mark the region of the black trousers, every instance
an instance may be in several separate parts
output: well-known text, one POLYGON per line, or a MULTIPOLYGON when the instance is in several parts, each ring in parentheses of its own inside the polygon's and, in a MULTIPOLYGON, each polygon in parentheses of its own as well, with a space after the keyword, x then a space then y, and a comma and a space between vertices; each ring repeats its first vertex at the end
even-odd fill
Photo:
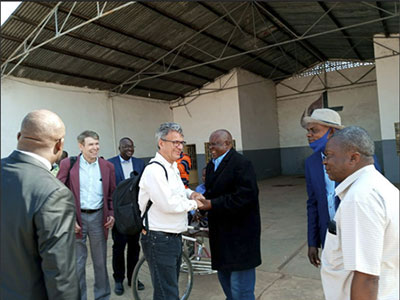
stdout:
POLYGON ((140 234, 134 235, 126 235, 119 233, 115 226, 114 226, 112 230, 113 246, 112 245, 113 253, 112 260, 113 272, 113 276, 116 282, 123 282, 125 275, 125 259, 124 255, 126 246, 127 244, 126 265, 126 276, 128 280, 129 286, 131 283, 133 271, 139 258, 140 248, 139 242, 140 234))

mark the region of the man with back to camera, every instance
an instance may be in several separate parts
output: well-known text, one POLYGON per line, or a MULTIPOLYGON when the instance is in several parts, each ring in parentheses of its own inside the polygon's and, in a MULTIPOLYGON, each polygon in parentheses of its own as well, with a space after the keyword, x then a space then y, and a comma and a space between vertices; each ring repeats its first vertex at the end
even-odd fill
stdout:
POLYGON ((0 299, 34 299, 75 300, 79 299, 79 286, 77 278, 74 229, 75 219, 75 211, 73 195, 63 184, 52 175, 50 171, 53 163, 57 161, 62 153, 64 143, 65 127, 59 116, 49 110, 36 110, 27 114, 23 120, 17 137, 18 141, 17 149, 8 157, 1 160, 1 197, 0 288, 0 299))
POLYGON ((115 173, 113 164, 98 156, 100 148, 98 135, 95 131, 86 130, 77 137, 79 149, 81 153, 71 169, 69 157, 61 161, 60 170, 57 176, 74 194, 77 219, 75 223, 76 243, 78 275, 79 279, 81 294, 81 300, 87 300, 86 273, 86 269, 87 251, 86 240, 89 236, 90 248, 94 271, 94 300, 105 300, 110 299, 110 288, 106 264, 107 258, 107 246, 108 230, 112 228, 114 223, 113 211, 112 194, 115 188, 115 173))
POLYGON ((142 232, 141 239, 142 248, 150 269, 153 287, 154 287, 153 300, 179 300, 179 291, 178 282, 182 253, 182 240, 181 233, 187 230, 187 212, 198 207, 197 201, 205 198, 200 194, 184 187, 176 162, 179 158, 185 143, 181 126, 176 123, 168 122, 160 125, 156 133, 158 151, 155 156, 150 162, 157 162, 146 166, 139 184, 139 206, 143 217, 149 201, 153 202, 144 221, 145 228, 142 232))
MULTIPOLYGON (((318 248, 323 248, 328 227, 329 221, 333 219, 339 204, 339 200, 335 195, 334 191, 337 183, 330 179, 322 163, 324 155, 323 151, 328 140, 336 131, 345 128, 341 124, 341 120, 340 116, 336 111, 325 108, 320 109, 315 109, 310 117, 303 118, 302 126, 307 130, 307 137, 310 147, 313 149, 314 153, 306 159, 305 166, 305 173, 308 197, 307 204, 308 230, 308 257, 311 263, 316 267, 320 267, 320 261, 318 248)), ((375 156, 375 169, 380 170, 379 164, 378 164, 375 156)))
MULTIPOLYGON (((131 286, 131 283, 133 271, 139 258, 140 248, 139 242, 140 234, 132 235, 125 235, 119 232, 116 226, 112 227, 113 249, 112 264, 114 273, 113 274, 115 282, 114 294, 121 295, 124 293, 123 281, 125 276, 125 262, 124 253, 127 244, 126 267, 126 275, 128 282, 128 286, 131 286)), ((122 181, 131 177, 130 176, 131 172, 135 171, 139 174, 143 173, 144 166, 144 162, 140 159, 133 157, 135 145, 133 141, 128 137, 120 138, 119 147, 120 154, 107 160, 115 166, 116 186, 122 181)), ((144 287, 142 282, 138 281, 138 289, 143 291, 144 287)))
POLYGON ((324 164, 329 177, 333 180, 340 183, 335 190, 336 194, 340 199, 340 205, 336 213, 334 220, 330 223, 322 256, 321 277, 326 300, 364 300, 399 299, 399 190, 393 185, 381 174, 374 168, 374 144, 366 131, 360 127, 350 126, 334 134, 326 145, 324 164))
POLYGON ((213 270, 218 270, 218 278, 228 300, 255 300, 254 294, 256 274, 255 268, 261 264, 260 240, 261 226, 256 176, 251 162, 233 149, 232 135, 226 130, 222 129, 212 133, 209 139, 209 148, 213 159, 207 164, 205 183, 206 191, 204 195, 206 199, 200 200, 204 204, 200 208, 208 211, 209 236, 213 270))

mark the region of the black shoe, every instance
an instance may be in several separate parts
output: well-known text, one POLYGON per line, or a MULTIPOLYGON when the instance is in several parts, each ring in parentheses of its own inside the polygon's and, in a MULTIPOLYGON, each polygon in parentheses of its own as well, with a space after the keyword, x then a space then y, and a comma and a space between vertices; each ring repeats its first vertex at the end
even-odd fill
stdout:
POLYGON ((122 282, 115 282, 115 287, 114 291, 116 295, 122 295, 124 292, 124 288, 122 282))
POLYGON ((138 281, 138 290, 144 290, 145 288, 144 284, 139 280, 138 281))

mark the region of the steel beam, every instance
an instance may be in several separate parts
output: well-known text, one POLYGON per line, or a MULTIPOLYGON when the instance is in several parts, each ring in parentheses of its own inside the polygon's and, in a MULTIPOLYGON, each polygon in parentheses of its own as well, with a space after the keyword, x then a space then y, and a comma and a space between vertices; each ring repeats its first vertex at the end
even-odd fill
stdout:
MULTIPOLYGON (((95 40, 73 32, 69 32, 67 36, 83 41, 111 50, 122 53, 126 55, 134 57, 138 59, 146 60, 159 66, 164 69, 165 65, 161 62, 156 62, 156 59, 148 56, 144 56, 138 53, 115 46, 103 41, 95 40)), ((38 24, 26 18, 20 17, 12 14, 11 18, 15 19, 21 22, 34 26, 38 26, 38 24)), ((185 71, 184 73, 191 76, 196 77, 200 79, 205 81, 209 81, 213 79, 212 77, 205 76, 194 73, 189 71, 185 71)), ((50 31, 55 31, 55 27, 47 25, 43 28, 50 31)), ((173 70, 180 69, 177 67, 172 67, 173 70)))
MULTIPOLYGON (((119 83, 115 81, 108 79, 90 76, 84 75, 81 73, 70 72, 63 70, 56 69, 39 65, 34 64, 26 62, 20 62, 19 65, 30 68, 44 71, 52 73, 71 77, 94 81, 111 85, 115 85, 119 83)), ((177 97, 183 97, 183 95, 176 93, 163 90, 159 90, 154 88, 149 88, 142 86, 136 85, 135 89, 144 91, 149 92, 154 92, 166 95, 177 97)), ((2 58, 2 62, 3 61, 7 60, 2 58)))
MULTIPOLYGON (((300 37, 300 34, 286 21, 269 5, 265 2, 255 2, 261 9, 260 11, 268 21, 272 23, 279 30, 292 38, 296 38, 300 37)), ((318 49, 308 41, 299 41, 302 47, 319 61, 322 62, 327 60, 327 57, 318 49)))
MULTIPOLYGON (((96 58, 92 56, 87 55, 71 51, 72 50, 64 50, 64 49, 49 45, 45 45, 41 47, 41 48, 49 51, 68 56, 84 60, 111 67, 118 69, 123 70, 134 73, 138 71, 138 70, 128 66, 112 62, 107 60, 96 58)), ((163 80, 170 82, 176 83, 195 88, 200 88, 201 86, 184 80, 178 79, 173 78, 168 76, 164 76, 163 80)), ((10 40, 18 43, 22 43, 23 41, 22 39, 1 33, 0 32, 0 37, 3 39, 10 40)), ((35 45, 35 43, 32 44, 35 45)))
POLYGON ((176 73, 185 70, 198 67, 205 64, 212 63, 219 61, 228 60, 249 53, 253 53, 258 51, 262 51, 268 49, 279 46, 306 40, 309 39, 322 36, 341 31, 342 29, 346 29, 360 27, 369 24, 379 22, 393 18, 398 18, 400 15, 400 11, 392 15, 383 18, 375 19, 359 23, 346 26, 347 27, 333 29, 301 37, 299 37, 289 40, 278 42, 272 45, 261 47, 257 49, 249 50, 242 53, 235 54, 221 58, 215 59, 200 65, 192 66, 185 67, 179 70, 172 71, 157 75, 149 76, 148 78, 137 80, 133 80, 129 82, 125 82, 124 84, 133 84, 140 81, 148 80, 162 76, 167 74, 176 73))
MULTIPOLYGON (((92 23, 100 27, 122 35, 128 38, 137 40, 138 41, 149 45, 155 48, 158 48, 168 52, 172 50, 172 48, 167 47, 164 45, 149 40, 127 31, 112 25, 99 21, 96 21, 92 23)), ((196 63, 201 63, 204 62, 192 56, 184 54, 182 52, 178 54, 181 57, 196 63)), ((208 67, 218 72, 223 73, 230 71, 216 66, 210 65, 208 67)), ((76 18, 83 20, 84 21, 89 19, 85 16, 76 12, 71 14, 76 18)), ((44 2, 38 2, 38 4, 51 8, 52 6, 51 4, 44 2)), ((67 13, 67 10, 59 6, 59 11, 67 13)))
MULTIPOLYGON (((385 21, 382 21, 382 25, 384 32, 386 38, 390 36, 389 31, 387 25, 385 21)), ((384 16, 382 9, 382 4, 378 1, 377 0, 376 5, 379 9, 378 10, 380 18, 383 18, 384 16)))
MULTIPOLYGON (((217 16, 221 18, 222 14, 206 2, 200 2, 202 1, 198 2, 197 3, 197 4, 203 7, 211 12, 217 16)), ((235 22, 229 18, 224 16, 223 20, 228 23, 239 28, 242 32, 248 35, 253 36, 253 34, 235 22)), ((295 57, 291 54, 287 52, 282 48, 280 48, 283 54, 289 57, 293 60, 299 63, 304 67, 309 67, 305 63, 295 57)), ((257 36, 256 32, 254 32, 254 36, 259 40, 268 45, 272 44, 268 42, 261 38, 261 37, 257 36)))
MULTIPOLYGON (((224 45, 226 47, 231 48, 238 52, 242 52, 247 51, 235 45, 231 44, 229 46, 229 41, 226 41, 221 38, 209 33, 204 30, 200 28, 196 28, 194 25, 190 24, 183 20, 171 15, 167 11, 162 11, 153 5, 149 4, 149 2, 143 3, 145 2, 137 2, 141 5, 151 10, 156 13, 169 19, 195 32, 199 32, 203 35, 214 41, 224 45)), ((287 75, 291 75, 291 72, 282 69, 261 58, 257 58, 257 60, 271 68, 275 68, 280 72, 287 75)), ((256 58, 253 54, 249 53, 248 56, 252 58, 256 58)), ((219 17, 222 18, 222 16, 219 17)))
MULTIPOLYGON (((319 6, 320 6, 329 17, 334 24, 335 24, 337 28, 342 28, 344 27, 337 19, 333 14, 332 12, 323 1, 318 1, 319 6)), ((346 40, 350 46, 350 48, 352 48, 358 59, 362 61, 364 59, 360 53, 356 48, 350 36, 346 30, 344 29, 341 30, 341 31, 343 35, 347 38, 346 40)))
MULTIPOLYGON (((112 9, 108 11, 104 12, 100 12, 94 17, 71 28, 62 32, 58 29, 57 25, 55 29, 55 33, 53 37, 33 47, 32 48, 32 44, 40 34, 47 22, 53 17, 55 18, 55 23, 58 24, 57 20, 58 12, 59 5, 63 2, 58 2, 57 4, 43 20, 35 30, 28 36, 26 40, 31 39, 32 34, 35 34, 35 36, 30 44, 25 41, 19 46, 17 48, 14 52, 1 66, 2 72, 1 76, 4 78, 10 74, 18 65, 20 63, 28 56, 30 52, 46 44, 51 42, 56 39, 84 26, 101 18, 108 15, 127 7, 135 2, 130 1, 112 9), (20 60, 16 64, 11 70, 6 73, 6 68, 9 63, 18 59, 20 60), (23 48, 22 53, 20 50, 23 48)), ((75 5, 73 5, 70 11, 74 9, 75 5)), ((64 26, 68 19, 64 22, 64 26)))

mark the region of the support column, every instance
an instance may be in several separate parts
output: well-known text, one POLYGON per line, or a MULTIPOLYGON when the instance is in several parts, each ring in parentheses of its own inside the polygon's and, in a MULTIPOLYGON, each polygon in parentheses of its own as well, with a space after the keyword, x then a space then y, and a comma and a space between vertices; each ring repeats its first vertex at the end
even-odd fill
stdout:
POLYGON ((399 103, 400 61, 399 57, 400 45, 400 36, 398 33, 387 38, 383 35, 375 35, 374 40, 374 45, 376 69, 378 96, 379 110, 381 133, 382 139, 381 144, 383 160, 383 167, 385 176, 391 181, 396 183, 400 183, 400 157, 396 150, 395 129, 395 123, 399 121, 399 103))

